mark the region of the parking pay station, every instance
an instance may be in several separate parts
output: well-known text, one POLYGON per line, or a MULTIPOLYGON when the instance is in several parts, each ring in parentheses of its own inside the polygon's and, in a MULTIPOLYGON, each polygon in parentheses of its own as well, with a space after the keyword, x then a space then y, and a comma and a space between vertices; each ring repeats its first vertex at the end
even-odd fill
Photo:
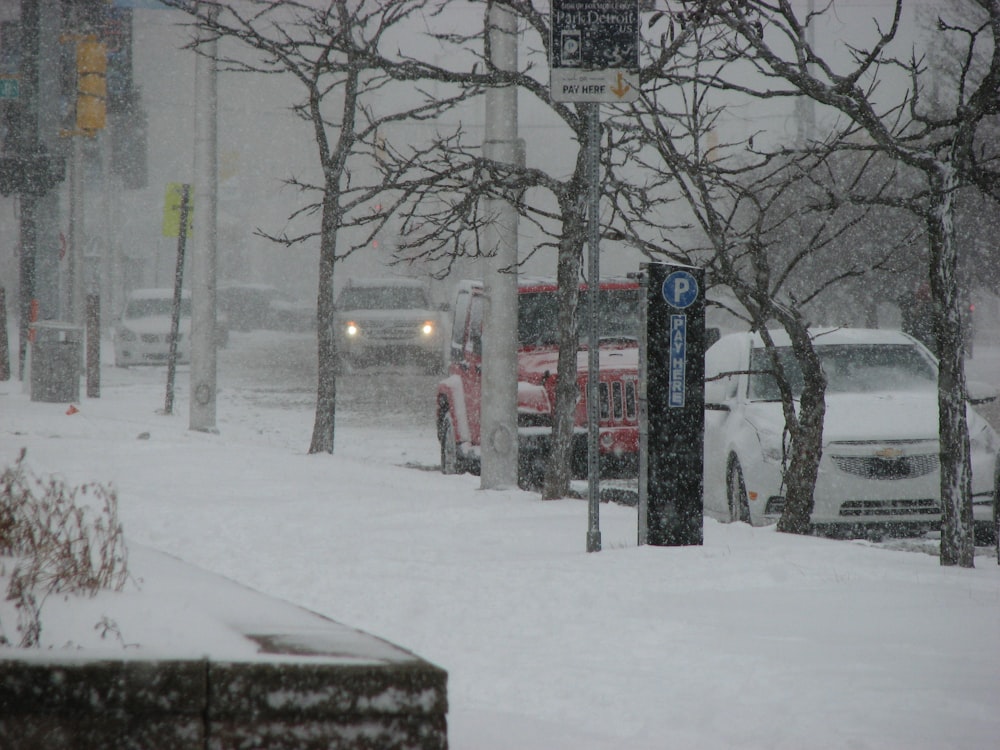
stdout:
POLYGON ((639 543, 663 546, 700 545, 703 541, 703 511, 704 359, 706 339, 704 272, 697 268, 656 263, 642 264, 643 293, 643 333, 640 345, 640 464, 639 487, 639 543))

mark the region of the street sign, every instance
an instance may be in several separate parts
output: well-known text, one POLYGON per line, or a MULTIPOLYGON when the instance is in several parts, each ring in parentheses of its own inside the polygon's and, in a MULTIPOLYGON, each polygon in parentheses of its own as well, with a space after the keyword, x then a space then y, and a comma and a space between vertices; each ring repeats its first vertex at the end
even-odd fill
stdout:
POLYGON ((0 77, 0 99, 6 100, 19 99, 19 79, 14 77, 0 77))
POLYGON ((550 93, 553 101, 604 103, 631 102, 639 97, 639 58, 638 53, 639 23, 638 0, 553 0, 550 21, 550 93))
POLYGON ((180 237, 181 215, 186 212, 187 219, 185 232, 190 233, 193 225, 193 196, 190 189, 190 185, 175 182, 167 183, 165 194, 162 224, 162 237, 180 237), (187 195, 187 206, 182 206, 187 195))

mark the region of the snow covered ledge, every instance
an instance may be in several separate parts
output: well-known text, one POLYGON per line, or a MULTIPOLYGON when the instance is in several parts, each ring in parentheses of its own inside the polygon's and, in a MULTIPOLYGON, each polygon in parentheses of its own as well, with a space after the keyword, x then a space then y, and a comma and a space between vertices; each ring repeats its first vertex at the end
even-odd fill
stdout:
POLYGON ((141 571, 142 585, 131 592, 101 594, 97 599, 50 601, 43 610, 43 628, 60 638, 59 628, 68 621, 85 622, 104 622, 103 645, 76 642, 36 649, 0 648, 0 747, 10 750, 143 748, 147 750, 256 748, 310 750, 317 748, 444 750, 447 746, 447 675, 443 670, 388 642, 191 567, 165 555, 132 546, 129 569, 141 571), (116 636, 108 644, 108 624, 116 636))

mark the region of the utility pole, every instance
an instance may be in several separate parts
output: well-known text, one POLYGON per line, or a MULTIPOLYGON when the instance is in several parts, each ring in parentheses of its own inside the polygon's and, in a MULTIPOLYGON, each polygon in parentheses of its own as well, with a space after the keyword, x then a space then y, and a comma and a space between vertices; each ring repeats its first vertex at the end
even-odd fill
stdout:
POLYGON ((18 371, 20 379, 24 379, 30 323, 36 319, 56 319, 61 313, 59 289, 58 196, 52 188, 62 179, 61 149, 58 134, 60 120, 59 101, 59 44, 61 9, 61 0, 21 0, 21 110, 16 143, 20 174, 20 277, 18 371))
MULTIPOLYGON (((195 229, 192 246, 192 348, 190 373, 191 391, 189 410, 189 429, 216 432, 217 357, 216 340, 217 206, 217 41, 211 35, 201 45, 197 54, 195 76, 194 225, 195 229)), ((207 10, 209 20, 214 20, 218 12, 217 7, 207 10)))
POLYGON ((588 218, 587 227, 588 264, 587 309, 588 355, 587 403, 588 425, 588 529, 586 539, 587 552, 601 551, 602 545, 599 518, 600 513, 599 390, 600 334, 599 308, 600 286, 600 196, 601 192, 600 171, 600 104, 595 102, 581 105, 581 109, 585 109, 587 126, 586 154, 588 193, 588 218))
MULTIPOLYGON (((495 252, 486 262, 483 273, 485 300, 483 335, 481 427, 481 489, 499 489, 516 486, 518 477, 517 392, 517 272, 518 252, 517 233, 518 217, 516 209, 507 199, 488 199, 485 213, 491 218, 486 230, 486 247, 495 252)), ((488 88, 486 95, 484 155, 495 162, 512 165, 518 164, 517 131, 517 88, 512 85, 488 88)), ((510 9, 496 2, 490 2, 487 33, 490 45, 491 62, 498 71, 516 71, 518 49, 516 19, 510 9)))

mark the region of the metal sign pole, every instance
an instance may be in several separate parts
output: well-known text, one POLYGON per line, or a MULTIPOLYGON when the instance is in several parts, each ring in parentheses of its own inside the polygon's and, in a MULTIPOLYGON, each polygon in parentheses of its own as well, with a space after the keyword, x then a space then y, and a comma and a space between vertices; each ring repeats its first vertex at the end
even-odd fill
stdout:
POLYGON ((589 204, 588 227, 588 291, 587 295, 588 349, 587 415, 588 419, 588 514, 587 552, 598 551, 602 548, 599 524, 599 421, 600 417, 598 300, 600 288, 599 247, 600 152, 599 147, 600 128, 599 107, 601 102, 618 103, 636 101, 639 93, 639 0, 552 0, 550 15, 550 96, 553 101, 577 103, 586 119, 586 164, 589 204))
POLYGON ((174 289, 168 354, 167 381, 164 410, 164 414, 173 415, 174 392, 180 312, 183 296, 182 291, 184 262, 186 247, 188 220, 191 198, 191 186, 185 183, 181 187, 181 197, 176 262, 174 280, 174 289))
POLYGON ((600 487, 599 482, 599 334, 598 303, 600 284, 599 251, 600 191, 599 137, 600 133, 599 103, 589 103, 582 105, 586 110, 587 122, 587 165, 589 208, 588 217, 588 284, 587 288, 588 352, 587 408, 588 420, 588 517, 587 552, 601 551, 601 535, 599 524, 600 487))

